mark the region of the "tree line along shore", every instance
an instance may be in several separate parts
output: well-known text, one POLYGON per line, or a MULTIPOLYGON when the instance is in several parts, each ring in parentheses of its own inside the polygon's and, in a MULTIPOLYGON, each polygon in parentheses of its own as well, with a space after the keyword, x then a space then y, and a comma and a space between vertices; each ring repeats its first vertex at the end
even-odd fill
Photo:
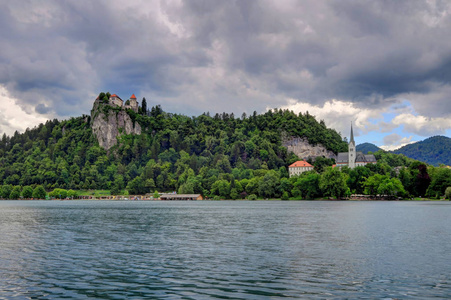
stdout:
MULTIPOLYGON (((334 153, 346 151, 347 143, 336 130, 327 128, 323 121, 318 121, 308 112, 297 114, 287 110, 275 109, 262 114, 243 114, 239 117, 226 113, 211 115, 207 112, 196 117, 167 113, 158 104, 148 109, 147 104, 134 111, 129 109, 126 114, 143 129, 141 134, 122 134, 117 137, 117 144, 107 150, 100 147, 91 127, 91 116, 86 115, 61 121, 55 119, 12 136, 3 135, 0 141, 0 198, 5 199, 33 198, 40 199, 59 196, 62 189, 70 198, 82 195, 82 191, 106 190, 108 195, 143 195, 157 192, 175 192, 181 194, 199 194, 208 199, 307 199, 327 198, 344 199, 354 195, 366 195, 373 198, 380 197, 410 199, 417 197, 436 199, 443 199, 451 182, 451 169, 442 166, 436 167, 396 154, 380 151, 374 153, 378 163, 352 169, 344 167, 340 170, 332 167, 334 160, 326 157, 306 158, 314 166, 314 170, 289 178, 287 167, 295 161, 302 159, 283 146, 283 136, 304 137, 313 145, 320 144, 334 153)), ((116 107, 102 106, 102 111, 114 116, 117 112, 116 107)))

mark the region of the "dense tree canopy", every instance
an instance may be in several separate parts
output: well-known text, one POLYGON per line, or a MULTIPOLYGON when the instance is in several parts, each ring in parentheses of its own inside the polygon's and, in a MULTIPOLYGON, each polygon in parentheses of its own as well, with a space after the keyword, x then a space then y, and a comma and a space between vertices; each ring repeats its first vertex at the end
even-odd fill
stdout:
MULTIPOLYGON (((232 114, 224 113, 211 116, 208 112, 196 117, 166 113, 157 104, 146 113, 127 111, 134 122, 138 122, 144 130, 142 135, 123 135, 118 138, 118 144, 107 152, 99 146, 91 131, 90 116, 84 116, 63 121, 51 120, 21 134, 17 133, 10 137, 4 135, 0 141, 0 197, 4 199, 19 195, 29 199, 31 189, 33 198, 45 198, 45 190, 53 192, 55 197, 69 196, 69 190, 104 189, 110 190, 112 194, 121 194, 125 189, 131 194, 152 193, 156 191, 187 193, 199 193, 207 197, 239 199, 246 198, 270 198, 277 197, 305 199, 327 196, 340 198, 352 193, 382 194, 438 197, 444 195, 446 188, 451 185, 450 173, 442 168, 432 168, 403 156, 380 151, 375 153, 378 164, 341 170, 331 168, 334 159, 320 157, 311 161, 316 170, 293 178, 288 178, 287 166, 300 158, 282 146, 282 136, 306 137, 312 144, 320 143, 336 153, 347 149, 347 145, 337 132, 328 128, 309 114, 296 114, 287 110, 271 110, 264 114, 243 115, 238 119, 232 114), (375 188, 365 183, 378 173, 383 179, 375 188)), ((99 99, 107 99, 108 93, 99 94, 99 99)))

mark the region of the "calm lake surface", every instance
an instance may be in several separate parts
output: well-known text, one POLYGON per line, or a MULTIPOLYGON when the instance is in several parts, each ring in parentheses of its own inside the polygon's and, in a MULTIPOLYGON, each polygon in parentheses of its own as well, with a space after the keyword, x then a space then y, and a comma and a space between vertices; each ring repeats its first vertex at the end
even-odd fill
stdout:
POLYGON ((69 201, 0 201, 0 299, 54 299, 69 298, 144 299, 268 299, 291 298, 451 298, 451 202, 343 202, 225 201, 171 202, 69 201))

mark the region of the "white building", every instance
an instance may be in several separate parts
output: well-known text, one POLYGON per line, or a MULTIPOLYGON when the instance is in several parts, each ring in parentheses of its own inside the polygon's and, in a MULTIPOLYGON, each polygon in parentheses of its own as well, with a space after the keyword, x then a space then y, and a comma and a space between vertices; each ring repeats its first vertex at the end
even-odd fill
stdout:
POLYGON ((118 106, 121 107, 123 106, 123 101, 120 97, 115 94, 111 95, 109 99, 110 103, 118 106))
POLYGON ((313 166, 304 160, 302 161, 298 161, 292 164, 288 167, 289 171, 289 175, 290 177, 299 175, 304 172, 313 170, 314 168, 313 166))

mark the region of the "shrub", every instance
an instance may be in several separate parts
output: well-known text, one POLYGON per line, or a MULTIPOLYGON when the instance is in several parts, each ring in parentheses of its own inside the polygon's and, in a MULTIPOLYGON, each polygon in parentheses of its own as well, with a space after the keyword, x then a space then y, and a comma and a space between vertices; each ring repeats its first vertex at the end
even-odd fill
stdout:
POLYGON ((247 199, 250 200, 257 200, 257 196, 254 194, 250 194, 247 199))
POLYGON ((71 189, 67 191, 67 197, 72 198, 76 198, 78 196, 78 192, 71 189))
POLYGON ((64 199, 68 196, 67 194, 67 190, 58 188, 57 188, 48 194, 50 195, 48 196, 53 197, 59 199, 64 199))
POLYGON ((289 195, 287 191, 286 191, 284 192, 283 193, 281 199, 284 200, 289 200, 289 195))
POLYGON ((11 192, 9 198, 13 200, 16 200, 20 198, 21 191, 21 187, 19 186, 15 186, 11 192))
POLYGON ((38 199, 45 199, 46 197, 46 192, 42 185, 37 185, 33 191, 32 197, 38 199))
POLYGON ((451 201, 451 187, 447 187, 445 191, 445 199, 447 199, 451 201))
POLYGON ((23 198, 27 199, 32 198, 33 192, 33 191, 32 187, 28 186, 25 186, 23 189, 22 194, 23 198))
POLYGON ((4 199, 9 199, 10 195, 12 191, 13 187, 12 185, 3 185, 3 186, 1 190, 1 197, 4 199))

